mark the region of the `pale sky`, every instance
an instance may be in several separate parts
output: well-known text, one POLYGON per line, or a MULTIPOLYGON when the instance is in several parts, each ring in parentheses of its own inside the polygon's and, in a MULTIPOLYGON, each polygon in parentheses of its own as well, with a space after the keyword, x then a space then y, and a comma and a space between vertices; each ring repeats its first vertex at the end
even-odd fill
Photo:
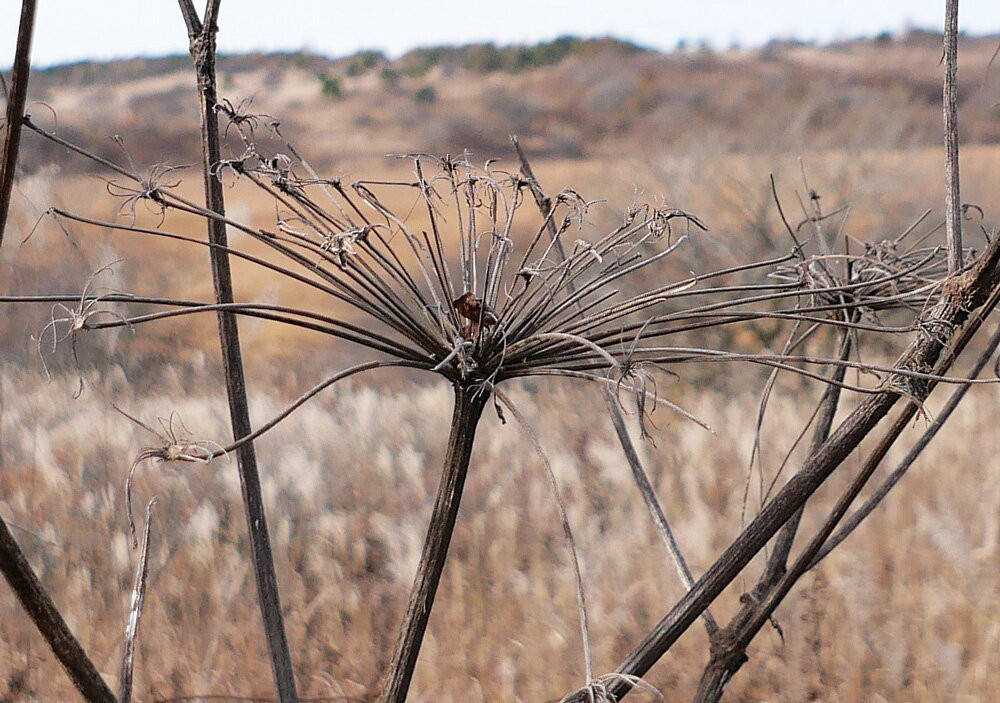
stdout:
MULTIPOLYGON (((654 48, 671 49, 681 38, 693 43, 704 39, 715 47, 759 45, 774 37, 824 41, 859 35, 873 36, 883 30, 898 31, 907 27, 940 28, 943 22, 944 0, 701 0, 499 0, 474 2, 451 0, 368 0, 345 2, 334 0, 223 0, 221 7, 219 48, 223 53, 305 49, 334 57, 369 48, 380 49, 394 57, 416 46, 492 41, 500 44, 532 42, 567 34, 586 37, 611 35, 654 48)), ((186 35, 176 0, 40 0, 32 60, 37 67, 82 60, 161 55, 186 52, 186 35)), ((960 4, 960 27, 971 34, 1000 33, 1000 4, 995 0, 966 0, 960 4)), ((11 64, 21 2, 17 0, 0 0, 0 68, 11 64)), ((195 5, 202 10, 205 0, 195 0, 195 5)))

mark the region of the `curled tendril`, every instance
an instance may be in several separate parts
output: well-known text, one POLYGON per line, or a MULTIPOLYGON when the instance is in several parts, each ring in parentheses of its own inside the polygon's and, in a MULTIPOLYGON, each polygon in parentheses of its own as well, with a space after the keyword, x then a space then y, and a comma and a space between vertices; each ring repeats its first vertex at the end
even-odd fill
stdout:
POLYGON ((37 351, 47 378, 51 377, 43 352, 46 334, 51 332, 51 352, 54 353, 61 342, 69 339, 74 365, 79 375, 78 389, 72 397, 79 398, 85 389, 78 354, 77 342, 80 332, 93 329, 92 320, 102 315, 122 323, 131 330, 131 324, 124 316, 112 309, 99 306, 111 296, 124 294, 111 288, 94 286, 96 279, 103 273, 107 272, 113 275, 113 266, 123 260, 118 259, 92 273, 87 279, 79 299, 75 307, 71 308, 59 302, 52 306, 50 321, 44 326, 37 338, 37 351), (65 327, 60 334, 60 328, 63 324, 65 327))
POLYGON ((348 258, 358 254, 355 245, 360 241, 364 241, 371 228, 366 226, 358 227, 342 232, 327 232, 322 235, 322 242, 319 247, 321 251, 330 253, 336 258, 338 267, 345 268, 348 258))
POLYGON ((255 113, 250 110, 255 96, 247 96, 235 104, 225 97, 214 105, 215 111, 226 116, 228 121, 224 134, 224 138, 228 138, 229 130, 235 126, 244 142, 250 140, 262 121, 266 120, 266 124, 270 127, 278 124, 276 119, 265 113, 255 113))
POLYGON ((222 446, 210 440, 202 440, 194 439, 192 434, 185 425, 176 411, 171 412, 169 418, 157 417, 160 431, 153 428, 114 405, 115 410, 131 421, 155 436, 159 440, 158 444, 141 448, 130 466, 125 483, 125 507, 133 548, 138 546, 132 507, 132 487, 136 468, 144 461, 154 459, 164 462, 208 463, 218 456, 223 455, 228 459, 228 454, 222 446))
POLYGON ((127 210, 130 215, 130 222, 134 227, 137 217, 137 206, 139 202, 151 203, 155 213, 161 217, 158 226, 163 224, 165 217, 167 206, 164 199, 163 190, 179 187, 181 181, 166 182, 162 180, 170 173, 186 168, 184 165, 173 165, 166 163, 160 163, 151 167, 145 176, 135 186, 123 184, 114 180, 106 180, 106 188, 108 193, 114 197, 124 199, 118 211, 119 215, 127 210))

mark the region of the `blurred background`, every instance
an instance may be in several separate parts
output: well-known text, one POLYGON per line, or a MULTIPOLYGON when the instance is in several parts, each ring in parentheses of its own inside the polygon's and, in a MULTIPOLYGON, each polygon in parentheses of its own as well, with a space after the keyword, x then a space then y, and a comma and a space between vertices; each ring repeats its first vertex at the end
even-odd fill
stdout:
MULTIPOLYGON (((784 254, 791 247, 771 194, 770 175, 794 222, 811 187, 828 211, 848 205, 834 226, 860 242, 895 238, 920 218, 929 236, 944 218, 940 56, 944 2, 800 3, 511 2, 471 8, 466 4, 271 2, 245 1, 221 4, 219 94, 273 121, 320 173, 345 179, 409 177, 410 164, 386 156, 397 152, 462 153, 517 169, 508 135, 518 134, 544 187, 553 193, 568 185, 600 203, 590 213, 593 233, 614 227, 631 201, 645 199, 694 213, 711 227, 669 265, 676 276, 784 254)), ((980 387, 882 509, 796 590, 777 613, 785 635, 765 629, 726 694, 729 701, 841 700, 986 701, 1000 684, 995 652, 1000 651, 1000 498, 992 433, 999 400, 993 387, 980 387)), ((112 680, 117 669, 132 569, 121 490, 132 456, 155 439, 112 410, 112 402, 150 423, 176 410, 195 434, 224 441, 229 431, 214 318, 185 318, 80 339, 78 367, 67 348, 40 348, 37 337, 52 315, 47 306, 3 305, 0 333, 0 508, 84 645, 112 680), (73 400, 80 376, 87 390, 73 400)), ((336 386, 260 441, 261 462, 291 645, 302 695, 357 700, 374 693, 405 604, 445 448, 451 396, 443 383, 394 371, 336 386)), ((538 459, 519 429, 488 414, 474 454, 467 495, 414 685, 412 700, 548 701, 583 683, 573 586, 557 517, 538 459)), ((158 495, 153 568, 136 672, 139 701, 198 695, 267 696, 271 678, 256 609, 235 465, 141 467, 136 502, 158 495)), ((177 4, 41 2, 28 109, 37 124, 143 173, 157 163, 192 166, 176 172, 181 193, 200 198, 198 101, 177 4)), ((554 381, 519 385, 511 391, 547 448, 568 505, 585 569, 598 671, 610 670, 683 593, 630 479, 597 391, 554 381)), ((107 174, 78 156, 26 132, 13 199, 13 229, 0 252, 0 285, 5 293, 79 293, 94 270, 121 259, 100 283, 137 294, 211 299, 211 277, 204 251, 95 227, 60 227, 42 214, 53 205, 103 220, 132 215, 107 193, 107 174)), ((663 390, 718 429, 716 437, 675 416, 656 415, 656 445, 642 444, 643 458, 697 576, 759 505, 756 474, 743 504, 758 403, 767 372, 735 369, 690 370, 663 390)), ((960 100, 962 199, 983 208, 966 226, 973 248, 997 222, 1000 152, 1000 11, 989 2, 961 5, 960 100)), ((303 333, 242 322, 253 421, 261 423, 328 373, 367 358, 360 351, 303 333)), ((0 588, 0 700, 59 700, 73 695, 46 647, 7 590, 0 588)), ((763 470, 770 480, 821 389, 783 379, 764 425, 763 470)), ((693 627, 648 678, 670 700, 690 698, 707 655, 705 632, 693 627)), ((236 264, 238 298, 299 304, 350 316, 327 301, 236 264)), ((235 219, 262 226, 275 220, 274 204, 227 180, 227 209, 235 219)), ((19 3, 0 5, 0 68, 9 76, 19 3)), ((753 579, 757 564, 715 606, 724 620, 753 579)), ((163 228, 202 236, 204 223, 171 215, 163 228)), ((763 327, 742 343, 767 348, 774 336, 763 327)), ((139 204, 138 222, 157 227, 161 216, 139 204)), ((848 481, 836 475, 818 497, 821 504, 848 481)))

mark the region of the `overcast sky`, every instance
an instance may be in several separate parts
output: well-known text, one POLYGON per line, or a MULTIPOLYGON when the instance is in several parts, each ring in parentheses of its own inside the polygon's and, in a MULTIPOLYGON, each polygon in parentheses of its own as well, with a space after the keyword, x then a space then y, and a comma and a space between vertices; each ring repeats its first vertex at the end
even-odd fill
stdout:
MULTIPOLYGON (((496 0, 488 3, 451 0, 364 0, 355 3, 336 0, 224 0, 221 7, 219 48, 223 53, 305 49, 328 55, 345 55, 363 48, 380 49, 394 57, 416 46, 491 41, 501 44, 531 42, 567 34, 586 36, 611 35, 660 49, 673 48, 681 38, 694 43, 704 39, 717 47, 759 45, 776 36, 822 41, 901 30, 907 27, 936 28, 942 27, 944 0, 659 0, 496 0)), ((40 0, 32 59, 37 67, 82 60, 161 55, 186 52, 186 36, 176 0, 40 0)), ((974 34, 1000 32, 1000 4, 995 0, 966 0, 961 3, 960 27, 974 34)), ((17 0, 0 0, 0 67, 11 65, 20 4, 17 0)), ((195 0, 196 7, 202 8, 205 0, 195 0)))

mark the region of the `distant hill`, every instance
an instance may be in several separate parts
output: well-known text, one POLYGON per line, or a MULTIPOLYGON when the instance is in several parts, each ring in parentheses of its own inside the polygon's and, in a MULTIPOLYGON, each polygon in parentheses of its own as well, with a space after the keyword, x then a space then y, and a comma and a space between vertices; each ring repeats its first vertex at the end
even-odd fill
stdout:
MULTIPOLYGON (((940 143, 940 36, 915 30, 905 35, 853 40, 822 47, 796 42, 774 42, 759 50, 686 49, 664 54, 615 39, 561 39, 530 46, 473 45, 416 49, 392 61, 376 50, 334 59, 307 53, 255 54, 222 57, 219 62, 220 92, 234 103, 253 97, 252 109, 279 121, 294 140, 307 139, 310 157, 320 165, 402 151, 459 152, 466 148, 481 158, 507 153, 509 133, 517 133, 536 157, 589 158, 622 153, 684 153, 697 157, 714 153, 800 151, 804 149, 888 149, 940 143)), ((56 110, 60 131, 113 154, 117 148, 106 137, 121 133, 138 163, 198 161, 197 108, 188 56, 65 65, 40 71, 33 75, 30 96, 56 110)), ((967 143, 1000 144, 1000 69, 988 71, 998 37, 963 38, 960 71, 962 138, 967 143)), ((53 157, 49 146, 25 154, 28 171, 53 157)), ((40 123, 52 123, 48 108, 36 104, 30 108, 40 123)))

